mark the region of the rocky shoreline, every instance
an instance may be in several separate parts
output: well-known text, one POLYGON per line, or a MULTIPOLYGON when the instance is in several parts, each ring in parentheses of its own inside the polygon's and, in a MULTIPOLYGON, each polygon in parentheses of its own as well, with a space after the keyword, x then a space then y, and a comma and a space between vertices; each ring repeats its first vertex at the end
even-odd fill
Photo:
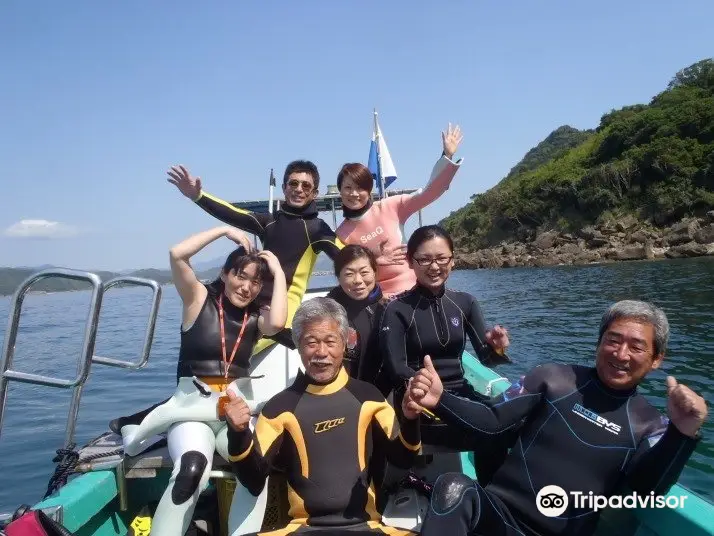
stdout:
POLYGON ((531 242, 504 242, 497 246, 472 252, 455 252, 455 269, 464 269, 523 267, 538 267, 562 265, 581 265, 636 260, 696 257, 714 255, 714 211, 709 211, 704 218, 687 218, 669 227, 655 227, 629 216, 595 226, 588 226, 574 233, 562 233, 555 231, 540 232, 531 242))

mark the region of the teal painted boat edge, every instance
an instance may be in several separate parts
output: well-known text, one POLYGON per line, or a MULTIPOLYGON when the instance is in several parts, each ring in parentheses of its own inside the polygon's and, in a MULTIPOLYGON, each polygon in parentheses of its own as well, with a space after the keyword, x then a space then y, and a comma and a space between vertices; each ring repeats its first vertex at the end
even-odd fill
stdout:
POLYGON ((684 501, 684 507, 675 509, 671 508, 653 508, 645 509, 639 508, 635 512, 643 527, 647 528, 657 534, 685 533, 689 536, 697 536, 714 535, 714 505, 702 498, 683 486, 677 484, 668 492, 667 497, 687 497, 684 501))
MULTIPOLYGON (((80 535, 111 536, 125 533, 126 526, 117 512, 112 510, 112 502, 118 497, 114 471, 98 471, 81 475, 73 479, 56 494, 36 504, 33 509, 47 508, 59 505, 63 506, 63 524, 67 529, 80 535)), ((637 509, 635 513, 640 524, 634 534, 638 536, 666 535, 687 530, 687 536, 714 535, 714 505, 682 486, 676 484, 670 491, 669 496, 687 496, 684 508, 676 509, 637 509)), ((463 359, 467 377, 478 391, 483 392, 491 381, 491 394, 495 396, 507 388, 510 383, 494 371, 485 367, 471 355, 465 352, 463 359)), ((463 471, 472 478, 476 478, 472 454, 464 452, 461 456, 463 471)))
MULTIPOLYGON (((62 506, 62 525, 72 532, 76 532, 87 524, 111 502, 117 497, 117 488, 115 475, 114 471, 98 471, 83 474, 71 480, 54 495, 36 504, 32 508, 36 510, 58 506, 62 506)), ((105 534, 97 531, 97 536, 105 534)))
MULTIPOLYGON (((668 535, 686 531, 687 536, 697 536, 714 535, 714 504, 705 500, 683 486, 675 484, 670 491, 667 496, 687 496, 683 508, 674 509, 670 508, 658 509, 653 508, 645 509, 640 508, 633 511, 641 524, 634 536, 645 536, 653 534, 668 535)), ((492 382, 491 394, 495 396, 501 393, 510 385, 510 381, 495 381, 502 377, 494 371, 486 367, 477 359, 468 352, 463 352, 463 361, 466 377, 478 391, 484 392, 487 385, 492 382)), ((475 472, 471 453, 462 453, 462 465, 465 473, 475 479, 475 472)))
POLYGON ((32 509, 41 509, 59 505, 63 506, 63 525, 77 536, 114 536, 127 534, 132 520, 139 512, 141 508, 151 502, 158 501, 165 489, 172 470, 165 468, 157 471, 154 477, 127 480, 128 511, 124 512, 119 511, 118 496, 115 473, 110 470, 92 472, 80 475, 69 482, 54 495, 34 505, 32 509))
POLYGON ((129 534, 129 524, 122 514, 115 508, 116 502, 109 504, 101 511, 96 514, 84 525, 81 528, 74 532, 75 536, 124 536, 129 534))
MULTIPOLYGON (((464 351, 462 355, 462 359, 464 367, 465 377, 478 392, 485 393, 490 385, 490 395, 496 396, 505 390, 510 384, 509 380, 501 376, 491 369, 481 364, 480 361, 468 352, 464 351)), ((477 479, 475 468, 475 464, 472 452, 461 452, 461 458, 462 472, 466 475, 473 479, 477 479)))

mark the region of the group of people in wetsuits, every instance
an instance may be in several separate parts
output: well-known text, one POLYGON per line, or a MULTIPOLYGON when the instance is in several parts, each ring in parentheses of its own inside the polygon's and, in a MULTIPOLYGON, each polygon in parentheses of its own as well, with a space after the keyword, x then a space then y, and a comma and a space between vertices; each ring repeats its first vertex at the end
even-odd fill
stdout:
MULTIPOLYGON (((337 177, 345 219, 334 232, 318 217, 315 202, 320 179, 316 166, 307 160, 289 163, 283 177, 284 202, 278 211, 264 215, 243 210, 204 191, 200 180, 181 165, 170 168, 169 179, 185 196, 228 225, 195 235, 173 248, 170 257, 174 280, 184 306, 177 378, 193 377, 226 397, 219 415, 227 424, 227 453, 219 445, 215 424, 187 422, 173 424, 168 433, 169 450, 175 469, 154 515, 152 534, 185 534, 200 492, 206 487, 214 449, 232 463, 239 482, 255 495, 261 493, 270 470, 283 470, 288 480, 291 524, 274 534, 411 534, 380 522, 384 499, 379 486, 386 462, 408 469, 425 443, 475 452, 478 483, 458 473, 442 474, 433 485, 429 510, 421 534, 585 534, 593 532, 599 514, 573 506, 553 518, 539 512, 536 500, 540 487, 557 484, 565 490, 615 494, 626 484, 640 493, 663 493, 674 483, 696 445, 707 410, 702 397, 668 377, 669 418, 665 418, 637 392, 637 384, 663 361, 669 330, 664 312, 647 303, 626 301, 615 304, 603 315, 594 365, 541 364, 497 398, 488 398, 475 391, 465 378, 461 356, 468 338, 479 360, 489 367, 508 362, 509 333, 499 325, 488 330, 476 298, 445 287, 455 259, 449 234, 437 225, 417 228, 404 247, 400 229, 408 217, 439 197, 448 188, 462 161, 453 159, 462 137, 458 128, 442 132, 443 152, 422 192, 372 201, 373 178, 366 165, 344 164, 337 177), (245 401, 229 388, 231 381, 249 376, 252 356, 276 342, 298 350, 304 367, 293 384, 270 399, 255 418, 245 401), (225 236, 238 244, 214 282, 199 283, 188 260, 210 242, 225 236), (302 301, 317 256, 323 252, 332 258, 339 283, 326 297, 302 301), (253 252, 247 237, 240 229, 258 235, 264 247, 260 253, 253 252)), ((115 432, 142 420, 149 410, 112 421, 115 432)))

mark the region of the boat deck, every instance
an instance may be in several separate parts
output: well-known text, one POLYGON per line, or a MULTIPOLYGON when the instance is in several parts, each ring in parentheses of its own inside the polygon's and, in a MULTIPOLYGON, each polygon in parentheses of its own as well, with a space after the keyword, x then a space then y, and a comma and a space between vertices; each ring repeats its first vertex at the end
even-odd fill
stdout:
MULTIPOLYGON (((85 472, 116 468, 123 462, 123 473, 125 479, 147 478, 155 478, 158 470, 174 468, 167 446, 165 434, 158 436, 159 440, 154 446, 136 456, 125 456, 122 451, 122 437, 112 432, 107 432, 90 443, 79 451, 80 464, 77 472, 85 472), (92 460, 83 463, 82 460, 92 460)), ((231 477, 230 470, 230 464, 215 454, 212 469, 214 477, 231 477)))
MULTIPOLYGON (((161 434, 154 446, 135 456, 124 455, 122 451, 122 437, 112 432, 106 432, 79 450, 79 459, 78 472, 85 472, 108 469, 113 469, 123 462, 124 478, 130 479, 141 478, 155 478, 158 469, 173 469, 173 462, 170 457, 166 441, 166 434, 161 434), (92 460, 86 462, 81 460, 92 460)), ((425 460, 436 454, 445 455, 452 455, 446 458, 457 458, 451 461, 449 470, 461 470, 459 457, 461 453, 454 450, 432 445, 424 445, 421 453, 425 460)), ((215 454, 212 469, 214 476, 230 477, 231 469, 230 464, 215 454), (225 474, 215 474, 220 472, 225 474)), ((434 474, 434 478, 444 470, 442 466, 440 471, 434 474)), ((431 464, 419 464, 423 467, 431 464)))

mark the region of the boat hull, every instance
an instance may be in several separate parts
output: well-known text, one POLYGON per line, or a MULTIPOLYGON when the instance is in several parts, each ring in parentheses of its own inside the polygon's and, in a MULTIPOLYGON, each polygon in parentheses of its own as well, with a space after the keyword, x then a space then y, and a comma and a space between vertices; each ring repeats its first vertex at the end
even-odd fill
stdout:
MULTIPOLYGON (((140 530, 142 508, 159 500, 166 487, 171 471, 171 461, 160 451, 142 466, 117 459, 114 467, 92 471, 74 478, 53 496, 33 506, 50 512, 61 506, 61 524, 78 536, 113 536, 129 534, 132 523, 140 530)), ((675 496, 688 495, 685 507, 677 510, 669 509, 604 510, 598 532, 602 536, 674 536, 682 532, 690 536, 714 536, 714 505, 679 485, 675 485, 668 494, 675 496)), ((467 378, 477 391, 494 396, 506 389, 510 382, 482 364, 466 351, 463 356, 467 378)), ((259 365, 272 379, 281 374, 282 382, 291 382, 301 365, 297 352, 276 346, 259 365)), ((476 479, 473 456, 469 453, 460 453, 461 470, 476 479)), ((277 502, 274 488, 271 493, 267 510, 276 524, 281 522, 271 502, 277 502)), ((322 288, 307 295, 305 299, 326 294, 322 288)), ((206 493, 215 493, 217 483, 214 478, 206 493)), ((143 536, 141 530, 135 532, 143 536)))

